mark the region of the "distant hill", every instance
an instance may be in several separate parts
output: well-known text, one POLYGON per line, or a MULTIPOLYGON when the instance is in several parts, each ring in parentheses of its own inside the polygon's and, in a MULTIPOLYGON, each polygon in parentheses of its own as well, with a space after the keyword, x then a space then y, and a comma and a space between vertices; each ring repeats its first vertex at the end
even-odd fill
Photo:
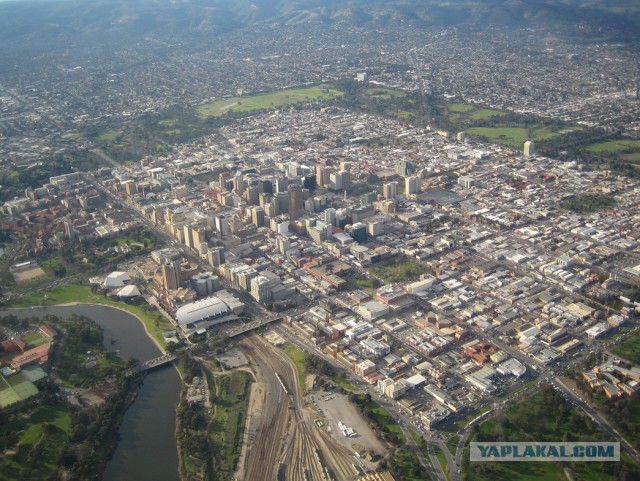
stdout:
POLYGON ((152 35, 160 37, 219 34, 265 22, 287 25, 302 25, 306 23, 337 24, 374 27, 399 26, 409 23, 417 26, 468 25, 477 28, 495 25, 519 27, 526 26, 573 27, 578 24, 599 32, 606 38, 621 41, 636 41, 640 35, 640 6, 635 0, 451 0, 446 2, 433 0, 163 0, 21 0, 0 2, 0 41, 6 45, 46 41, 83 42, 87 39, 103 39, 111 41, 130 41, 152 35))

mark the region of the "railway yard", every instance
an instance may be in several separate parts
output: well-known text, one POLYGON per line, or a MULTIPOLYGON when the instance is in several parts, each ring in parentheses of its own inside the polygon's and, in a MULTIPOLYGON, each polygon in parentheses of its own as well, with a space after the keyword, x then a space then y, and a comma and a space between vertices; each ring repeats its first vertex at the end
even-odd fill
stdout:
POLYGON ((303 396, 294 364, 287 354, 255 335, 249 335, 239 340, 238 344, 249 359, 258 380, 253 392, 257 398, 252 401, 247 423, 245 439, 247 443, 246 452, 236 474, 238 480, 272 479, 280 481, 346 481, 356 479, 364 473, 364 465, 351 449, 336 441, 324 428, 332 421, 334 425, 337 420, 327 420, 319 417, 319 413, 309 406, 303 396))

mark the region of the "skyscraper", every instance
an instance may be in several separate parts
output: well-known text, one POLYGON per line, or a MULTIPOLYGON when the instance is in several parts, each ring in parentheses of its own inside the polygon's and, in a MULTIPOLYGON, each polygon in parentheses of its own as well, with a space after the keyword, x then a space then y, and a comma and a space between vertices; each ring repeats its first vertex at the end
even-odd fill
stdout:
POLYGON ((398 182, 394 181, 393 181, 383 185, 383 195, 385 199, 392 200, 397 196, 398 184, 398 182))
POLYGON ((535 155, 535 143, 532 141, 526 141, 524 144, 524 156, 531 156, 535 155))
POLYGON ((421 178, 418 176, 411 176, 405 178, 405 194, 408 195, 419 193, 421 188, 421 178))
POLYGON ((294 184, 289 187, 289 216, 291 221, 295 220, 303 214, 304 210, 304 201, 302 187, 298 184, 294 184))

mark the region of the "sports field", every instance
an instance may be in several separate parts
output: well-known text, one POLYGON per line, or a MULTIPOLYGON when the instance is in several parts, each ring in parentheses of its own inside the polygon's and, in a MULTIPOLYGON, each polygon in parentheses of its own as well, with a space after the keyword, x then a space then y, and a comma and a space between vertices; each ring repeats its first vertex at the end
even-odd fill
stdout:
MULTIPOLYGON (((26 399, 38 393, 38 390, 28 376, 23 373, 18 373, 6 378, 0 375, 0 407, 5 407, 16 402, 26 399)), ((41 378, 34 373, 33 379, 41 378)))

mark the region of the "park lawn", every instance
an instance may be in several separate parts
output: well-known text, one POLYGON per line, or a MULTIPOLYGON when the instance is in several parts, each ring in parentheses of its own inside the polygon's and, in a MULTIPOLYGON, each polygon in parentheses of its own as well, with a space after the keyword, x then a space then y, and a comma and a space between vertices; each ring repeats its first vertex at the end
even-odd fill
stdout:
POLYGON ((636 334, 626 339, 621 343, 612 348, 611 351, 612 353, 621 357, 636 364, 640 364, 640 334, 636 334))
MULTIPOLYGON (((547 387, 540 390, 510 407, 503 415, 508 422, 504 422, 500 416, 488 419, 477 427, 477 433, 471 437, 469 441, 492 441, 496 440, 517 441, 533 440, 538 441, 607 441, 608 437, 576 410, 564 401, 562 397, 547 387)), ((477 481, 508 479, 515 481, 532 481, 537 479, 565 481, 564 467, 569 467, 575 481, 588 481, 592 480, 613 481, 616 477, 606 470, 612 466, 602 466, 613 463, 592 463, 498 462, 485 463, 477 462, 464 466, 468 471, 468 478, 477 481)))
POLYGON ((225 99, 201 105, 197 109, 198 114, 202 117, 218 117, 226 114, 230 112, 250 112, 256 110, 264 110, 278 108, 284 105, 301 103, 310 101, 327 100, 343 95, 343 93, 337 90, 319 87, 312 87, 303 89, 293 89, 246 97, 238 97, 225 99))
POLYGON ((119 131, 112 130, 108 130, 100 135, 97 140, 110 142, 113 141, 119 137, 120 133, 119 131))
POLYGON ((626 139, 622 140, 614 140, 592 144, 587 147, 587 150, 594 153, 616 153, 620 152, 640 150, 640 140, 626 139))
POLYGON ((237 371, 218 376, 215 381, 216 394, 213 401, 215 412, 214 418, 209 428, 209 435, 214 445, 216 461, 216 473, 221 477, 218 479, 229 479, 235 470, 241 452, 244 426, 248 408, 250 387, 253 379, 248 372, 237 371))
POLYGON ((151 335, 165 348, 167 342, 161 334, 166 331, 175 329, 174 325, 156 310, 147 310, 140 306, 112 300, 100 294, 92 293, 90 287, 77 284, 61 285, 43 293, 37 293, 17 299, 8 303, 8 307, 19 308, 28 308, 34 306, 47 306, 74 303, 89 303, 105 305, 122 309, 140 318, 151 335))
POLYGON ((381 88, 370 88, 365 91, 365 95, 369 97, 378 99, 389 100, 393 98, 401 98, 406 96, 408 94, 404 91, 395 89, 381 88))
POLYGON ((371 273, 379 277, 388 282, 403 282, 412 281, 419 278, 420 275, 424 273, 424 268, 416 263, 408 261, 399 262, 371 269, 371 273))
POLYGON ((51 473, 55 471, 58 465, 57 458, 68 441, 68 437, 71 427, 71 414, 63 403, 49 404, 38 408, 27 418, 19 418, 11 423, 11 425, 0 426, 0 436, 7 430, 19 430, 19 438, 15 454, 6 454, 0 457, 0 480, 6 480, 27 479, 36 481, 50 479, 51 473), (32 450, 39 441, 38 453, 34 459, 30 459, 33 455, 32 450), (45 424, 49 427, 45 436, 45 424), (30 473, 24 477, 28 468, 30 473))
POLYGON ((68 134, 63 134, 62 137, 64 139, 77 139, 82 137, 84 135, 80 133, 66 133, 68 134))
POLYGON ((483 120, 487 120, 496 117, 503 116, 507 113, 499 110, 480 107, 474 105, 454 102, 452 103, 448 103, 444 105, 448 113, 447 117, 449 121, 457 123, 464 122, 469 122, 471 123, 483 120))
POLYGON ((490 142, 504 145, 519 149, 523 146, 524 142, 528 140, 539 140, 548 139, 557 136, 558 132, 553 132, 545 127, 534 127, 529 129, 522 127, 473 127, 466 130, 467 133, 484 137, 490 142))

